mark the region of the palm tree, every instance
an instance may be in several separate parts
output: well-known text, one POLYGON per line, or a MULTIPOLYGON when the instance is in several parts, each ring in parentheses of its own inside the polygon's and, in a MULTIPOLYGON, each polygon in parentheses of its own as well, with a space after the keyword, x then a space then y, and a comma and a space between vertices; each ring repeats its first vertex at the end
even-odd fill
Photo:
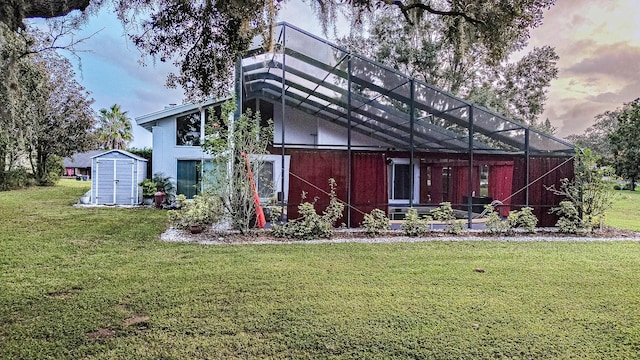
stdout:
POLYGON ((122 111, 119 105, 115 104, 108 109, 103 108, 99 110, 99 124, 96 130, 96 135, 98 142, 100 148, 105 150, 116 149, 125 149, 129 143, 133 138, 131 121, 127 116, 127 111, 122 111))

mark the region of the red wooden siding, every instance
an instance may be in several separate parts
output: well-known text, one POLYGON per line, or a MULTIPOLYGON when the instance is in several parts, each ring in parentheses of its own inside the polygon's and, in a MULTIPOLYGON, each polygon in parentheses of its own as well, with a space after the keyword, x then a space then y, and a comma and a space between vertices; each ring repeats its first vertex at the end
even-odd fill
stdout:
MULTIPOLYGON (((561 179, 566 178, 572 179, 574 176, 574 168, 573 161, 569 161, 561 165, 567 158, 530 158, 529 171, 529 180, 531 184, 529 187, 529 205, 534 208, 534 213, 539 220, 538 226, 554 226, 557 220, 557 216, 549 214, 549 210, 563 200, 560 196, 555 195, 545 188, 554 184, 559 187, 561 179), (557 166, 560 166, 537 181, 537 179, 557 166)), ((513 183, 513 192, 517 191, 525 187, 526 181, 526 171, 524 158, 514 160, 513 183)), ((511 199, 512 208, 517 209, 525 204, 525 191, 523 190, 511 199)))
MULTIPOLYGON (((452 169, 452 175, 451 180, 453 184, 451 188, 450 202, 455 205, 466 205, 464 201, 464 197, 470 195, 468 191, 469 185, 469 166, 454 166, 452 169)), ((472 191, 478 196, 480 192, 479 167, 474 165, 473 170, 473 183, 472 191)))
MULTIPOLYGON (((504 205, 508 205, 511 203, 511 199, 507 199, 512 195, 513 175, 513 162, 509 164, 489 166, 488 189, 488 196, 495 200, 501 201, 504 205)), ((508 216, 509 212, 509 206, 501 206, 497 208, 502 216, 508 216)))
MULTIPOLYGON (((324 210, 329 201, 328 196, 314 187, 329 191, 328 178, 335 178, 337 185, 337 194, 340 200, 347 201, 347 177, 348 155, 346 151, 328 150, 291 150, 288 214, 289 220, 299 217, 297 207, 300 203, 302 190, 307 193, 306 202, 318 197, 316 208, 318 212, 324 210)), ((386 158, 390 155, 382 152, 354 152, 352 154, 352 175, 351 190, 352 206, 358 210, 351 210, 351 226, 359 226, 363 218, 363 213, 368 213, 375 208, 388 211, 388 179, 386 158)), ((452 155, 449 161, 442 155, 435 156, 423 155, 421 168, 420 203, 436 204, 449 199, 452 203, 463 205, 463 197, 468 195, 468 183, 469 169, 463 157, 452 155), (443 198, 443 166, 451 167, 448 199, 443 198), (431 176, 431 187, 427 188, 426 175, 429 171, 431 176)), ((479 156, 473 170, 473 190, 479 195, 479 178, 480 166, 485 164, 489 166, 488 183, 488 196, 511 205, 511 209, 518 209, 526 203, 524 190, 507 200, 512 194, 525 186, 525 163, 522 157, 516 158, 501 156, 486 156, 479 156)), ((557 205, 562 199, 546 190, 545 186, 559 185, 562 178, 573 178, 573 162, 569 161, 529 186, 529 203, 534 209, 539 221, 539 226, 553 226, 557 220, 556 216, 548 214, 550 208, 557 205)), ((564 162, 567 158, 551 158, 531 157, 530 162, 530 171, 529 178, 531 182, 564 162)), ((501 215, 507 216, 510 206, 500 208, 501 215)), ((339 221, 346 223, 347 219, 346 215, 339 221)))
POLYGON ((352 226, 359 226, 364 218, 364 213, 369 213, 375 208, 388 212, 388 179, 385 153, 353 153, 352 158, 352 204, 355 209, 351 209, 351 222, 352 226))
MULTIPOLYGON (((340 200, 347 202, 347 177, 348 155, 346 151, 325 151, 295 151, 291 154, 289 186, 289 198, 287 210, 289 219, 294 219, 299 217, 297 206, 303 201, 301 195, 304 190, 307 194, 306 201, 313 201, 317 196, 316 211, 319 213, 325 209, 329 202, 329 197, 315 187, 320 188, 327 193, 329 189, 328 178, 334 178, 337 186, 336 192, 340 200)), ((387 212, 388 202, 388 194, 386 156, 382 153, 361 153, 353 152, 352 157, 352 199, 351 220, 352 227, 359 225, 363 219, 363 213, 368 213, 376 207, 387 212)), ((346 223, 347 219, 344 215, 339 223, 346 223)))

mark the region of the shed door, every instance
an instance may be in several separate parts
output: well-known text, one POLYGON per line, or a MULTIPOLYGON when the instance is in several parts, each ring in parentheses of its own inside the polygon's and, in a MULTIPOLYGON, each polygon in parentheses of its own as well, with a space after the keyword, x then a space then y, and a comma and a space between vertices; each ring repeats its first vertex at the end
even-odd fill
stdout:
POLYGON ((119 159, 114 161, 115 170, 114 171, 114 202, 117 204, 127 204, 134 205, 134 183, 135 179, 134 162, 133 160, 123 160, 119 159))
POLYGON ((130 159, 98 159, 98 165, 97 196, 98 203, 104 204, 104 203, 127 204, 134 205, 136 202, 134 198, 135 184, 135 176, 134 161, 130 159))

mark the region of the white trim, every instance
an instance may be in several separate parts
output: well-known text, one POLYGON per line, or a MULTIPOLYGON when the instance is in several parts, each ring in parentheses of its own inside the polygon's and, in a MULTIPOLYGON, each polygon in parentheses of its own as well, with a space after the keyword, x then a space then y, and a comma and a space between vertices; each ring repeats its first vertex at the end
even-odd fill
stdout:
POLYGON ((99 169, 99 165, 98 165, 100 161, 99 159, 95 159, 95 180, 92 179, 92 182, 96 181, 95 182, 95 189, 93 189, 92 199, 93 203, 97 205, 98 203, 97 196, 98 192, 99 176, 98 177, 99 169))
POLYGON ((224 102, 230 99, 230 97, 223 97, 221 98, 210 98, 200 102, 171 106, 159 111, 144 115, 135 118, 136 123, 141 126, 150 131, 153 126, 153 123, 167 118, 174 117, 190 112, 197 109, 201 109, 207 106, 224 102))
MULTIPOLYGON (((393 199, 393 179, 395 175, 394 172, 394 165, 398 164, 407 165, 411 163, 409 158, 390 158, 391 162, 388 166, 388 171, 389 177, 388 181, 389 185, 389 205, 400 204, 407 205, 411 203, 411 199, 393 199)), ((413 204, 419 203, 420 185, 420 170, 419 161, 414 161, 414 175, 413 182, 414 180, 413 204)))
POLYGON ((117 198, 117 189, 118 185, 117 172, 117 159, 113 159, 113 198, 112 203, 114 203, 115 205, 117 198))
MULTIPOLYGON (((281 174, 282 164, 282 155, 265 154, 261 155, 250 155, 250 160, 252 161, 260 159, 263 161, 273 162, 274 166, 273 170, 273 175, 274 195, 277 195, 281 191, 282 187, 282 178, 281 174)), ((285 174, 284 185, 284 192, 283 197, 286 203, 288 199, 289 183, 290 155, 285 155, 284 160, 285 164, 284 165, 285 174)), ((261 203, 268 203, 272 198, 261 198, 261 203)))
POLYGON ((131 173, 131 182, 132 180, 131 191, 130 204, 135 206, 134 201, 135 190, 137 187, 136 177, 137 167, 134 161, 132 159, 131 164, 132 168, 131 173))

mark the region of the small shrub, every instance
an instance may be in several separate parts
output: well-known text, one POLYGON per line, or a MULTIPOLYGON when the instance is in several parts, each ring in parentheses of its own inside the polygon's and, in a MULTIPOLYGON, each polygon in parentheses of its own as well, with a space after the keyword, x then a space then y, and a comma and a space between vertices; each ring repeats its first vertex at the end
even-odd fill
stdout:
POLYGON ((175 205, 177 209, 181 209, 186 203, 188 201, 185 195, 183 194, 178 194, 176 197, 175 201, 175 205))
POLYGON ((530 207, 525 207, 518 211, 512 211, 509 215, 507 219, 508 224, 512 228, 522 228, 526 231, 530 233, 534 233, 538 221, 537 217, 533 213, 533 209, 530 207))
POLYGON ((564 233, 573 234, 577 234, 583 226, 583 222, 579 215, 579 213, 577 209, 572 201, 562 201, 557 208, 552 209, 552 213, 555 213, 559 215, 559 218, 556 224, 560 232, 564 233))
POLYGON ((382 232, 390 229, 390 221, 385 212, 379 209, 373 209, 370 214, 365 214, 364 219, 361 225, 367 235, 374 236, 381 234, 382 232))
POLYGON ((24 168, 11 169, 13 170, 3 171, 0 168, 0 191, 17 189, 19 188, 33 186, 38 185, 32 175, 24 168))
MULTIPOLYGON (((280 238, 290 238, 302 240, 311 240, 317 238, 330 238, 335 224, 342 215, 344 208, 344 204, 338 199, 335 190, 336 186, 335 179, 329 179, 330 191, 329 195, 330 199, 329 205, 322 213, 322 215, 317 214, 315 207, 316 199, 312 202, 303 202, 298 207, 300 217, 289 221, 282 225, 273 225, 272 230, 272 236, 280 238)), ((304 192, 302 198, 307 198, 304 192)))
POLYGON ((144 179, 143 181, 138 184, 138 186, 142 187, 143 195, 143 197, 148 198, 153 197, 155 194, 157 190, 156 182, 150 179, 144 179))
POLYGON ((411 207, 407 212, 404 220, 401 226, 401 228, 406 236, 415 237, 421 236, 429 231, 429 221, 432 219, 428 216, 424 217, 420 217, 416 209, 411 207))
POLYGON ((495 209, 492 205, 485 205, 487 220, 485 224, 485 231, 492 234, 497 234, 510 232, 512 230, 509 222, 503 220, 499 213, 495 209))
POLYGON ((274 224, 276 224, 282 220, 283 211, 283 207, 278 205, 269 205, 264 208, 267 209, 268 217, 268 221, 269 221, 274 224))
POLYGON ((445 231, 452 234, 459 234, 464 230, 464 225, 460 222, 456 221, 456 218, 450 202, 442 202, 439 207, 431 210, 430 213, 434 220, 444 222, 445 224, 445 231))
POLYGON ((175 228, 182 229, 186 229, 193 225, 208 225, 219 222, 222 218, 224 213, 222 205, 218 197, 207 194, 195 195, 192 201, 183 201, 180 210, 172 210, 168 211, 168 214, 171 225, 175 228))
POLYGON ((169 204, 173 202, 176 194, 176 188, 173 182, 172 177, 166 176, 162 172, 158 172, 153 175, 152 180, 155 184, 156 191, 161 191, 165 193, 165 201, 169 204))

